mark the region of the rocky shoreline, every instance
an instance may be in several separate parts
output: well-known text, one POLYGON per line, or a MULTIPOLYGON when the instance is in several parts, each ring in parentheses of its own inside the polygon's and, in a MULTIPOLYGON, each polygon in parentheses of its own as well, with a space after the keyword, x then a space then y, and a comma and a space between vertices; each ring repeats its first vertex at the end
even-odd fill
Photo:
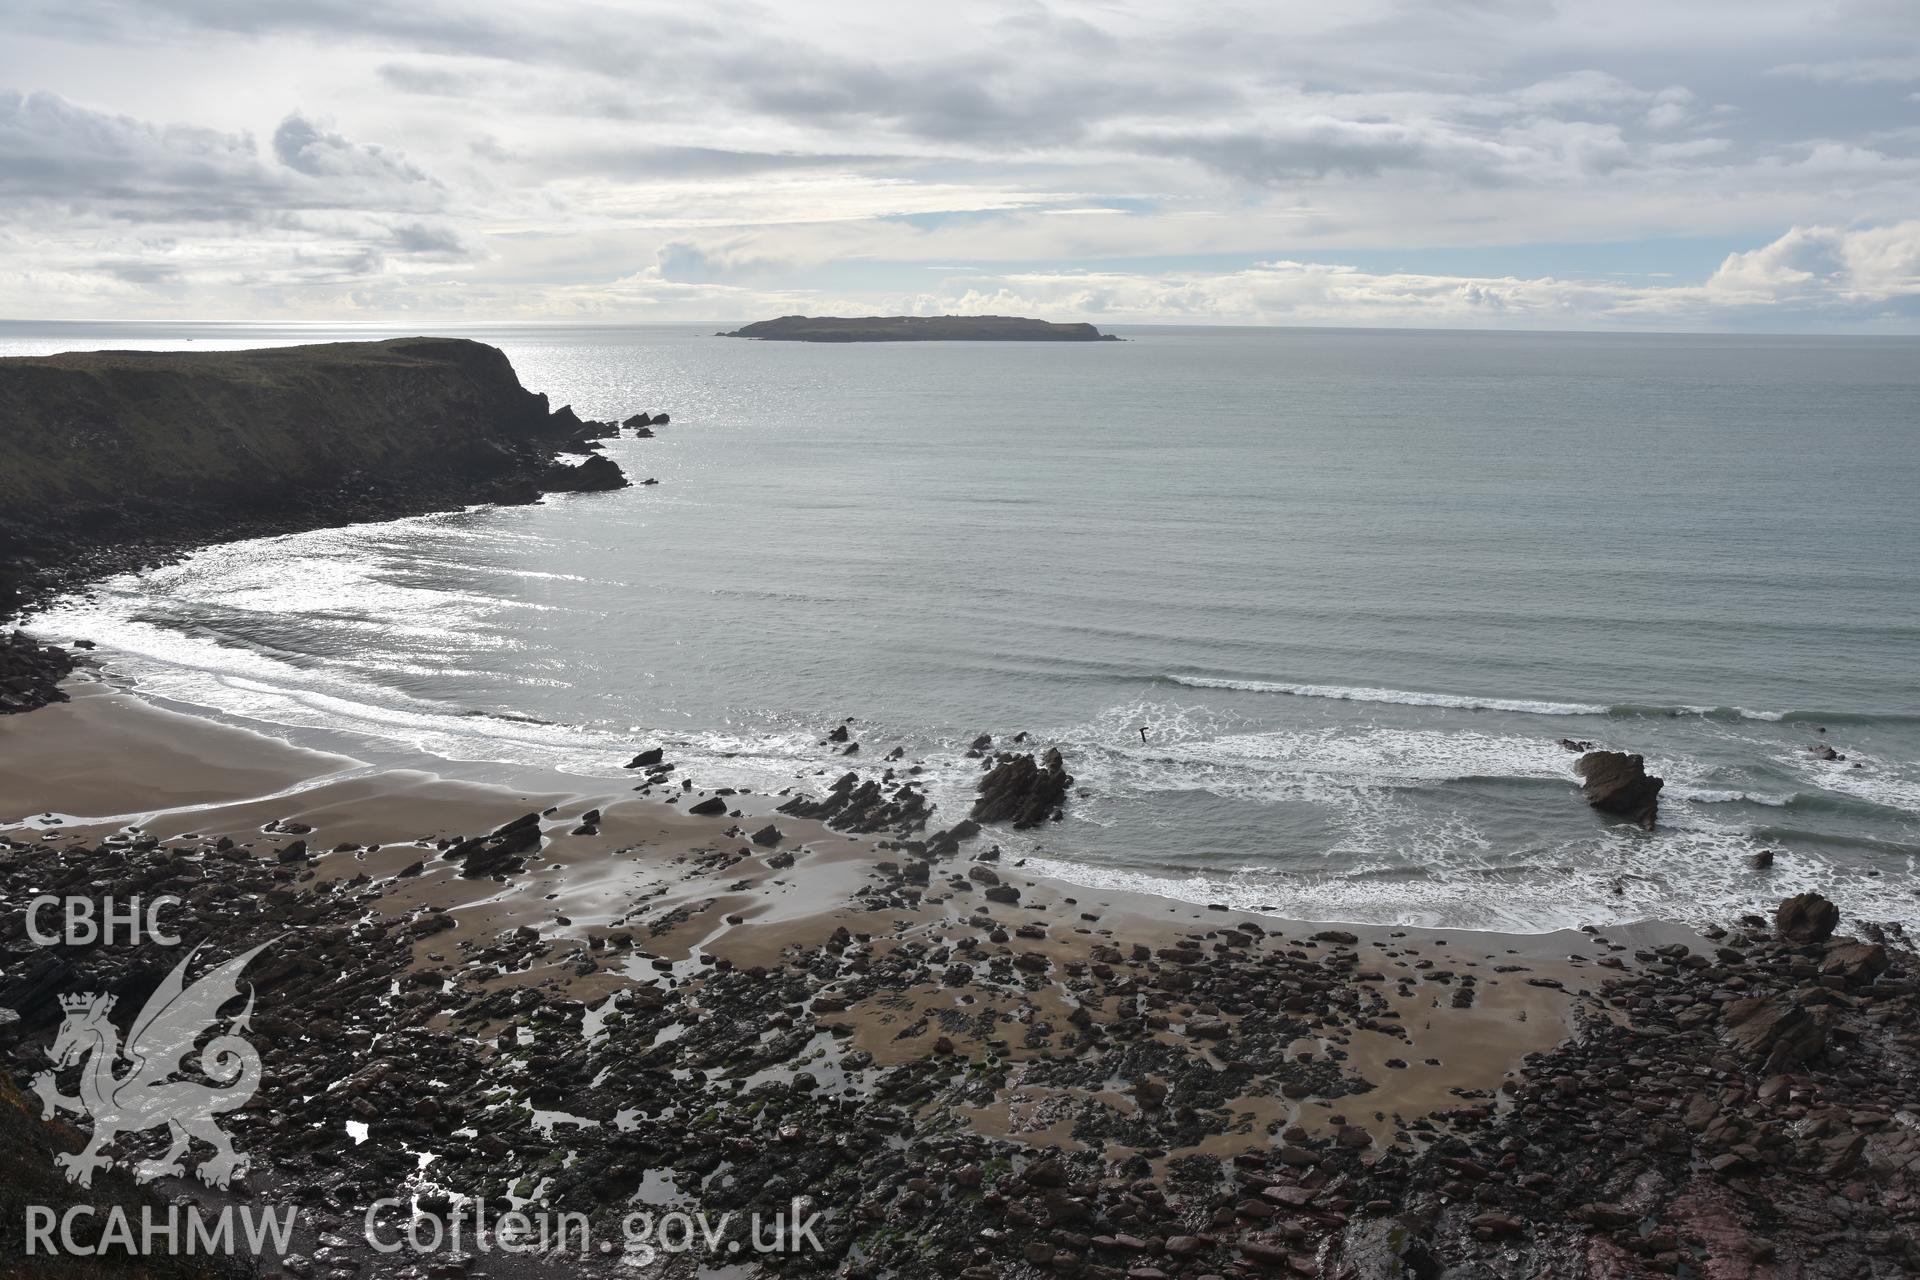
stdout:
MULTIPOLYGON (((386 1257, 367 1241, 367 1206, 398 1196, 447 1228, 464 1202, 538 1201, 585 1215, 604 1240, 637 1208, 736 1215, 710 1248, 661 1256, 647 1274, 1024 1277, 1890 1276, 1920 1267, 1920 1031, 1916 957, 1899 937, 1835 935, 1836 911, 1811 894, 1689 942, 1592 931, 1542 940, 1335 928, 1105 897, 1031 878, 974 822, 930 836, 848 836, 752 795, 682 779, 651 797, 455 797, 393 813, 338 785, 213 808, 128 826, 51 821, 14 827, 0 851, 8 1021, 0 1032, 18 1108, 31 1108, 64 991, 111 991, 136 1004, 192 945, 221 956, 281 938, 250 970, 264 1087, 232 1125, 255 1170, 226 1194, 299 1205, 303 1251, 265 1270, 295 1275, 633 1274, 628 1255, 465 1256, 386 1257), (24 934, 23 906, 46 891, 110 900, 173 894, 178 945, 35 946, 24 934), (797 1203, 822 1215, 806 1247, 738 1262, 748 1216, 797 1203)), ((62 1124, 22 1158, 28 1166, 84 1137, 62 1124)), ((18 1217, 0 1220, 0 1247, 18 1257, 18 1217)), ((117 1171, 98 1185, 122 1197, 142 1194, 117 1171)), ((170 1179, 158 1194, 210 1196, 196 1184, 170 1179)), ((152 1133, 122 1146, 144 1156, 166 1145, 152 1133)), ((405 1219, 375 1218, 385 1240, 405 1219)))

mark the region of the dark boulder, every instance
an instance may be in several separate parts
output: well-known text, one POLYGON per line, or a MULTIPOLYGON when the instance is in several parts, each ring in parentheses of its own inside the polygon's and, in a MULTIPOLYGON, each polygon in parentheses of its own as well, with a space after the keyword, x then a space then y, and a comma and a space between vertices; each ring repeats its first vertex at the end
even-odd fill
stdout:
POLYGON ((1643 756, 1599 750, 1584 755, 1575 763, 1575 771, 1583 778, 1583 793, 1590 806, 1599 811, 1628 819, 1645 829, 1653 829, 1657 815, 1658 797, 1664 779, 1646 775, 1643 756))
POLYGON ((631 769, 656 765, 662 762, 664 754, 663 749, 659 747, 654 747, 637 754, 624 768, 631 769))
POLYGON ((1803 893, 1782 901, 1775 913, 1775 927, 1780 936, 1789 941, 1803 945, 1823 943, 1831 937, 1839 921, 1839 911, 1835 904, 1817 893, 1803 893))
POLYGON ((716 816, 727 812, 727 806, 724 799, 714 796, 690 806, 687 812, 694 815, 703 816, 716 816))
POLYGON ((1887 971, 1891 962, 1885 947, 1874 943, 1851 942, 1832 945, 1821 965, 1822 976, 1836 976, 1853 985, 1869 983, 1887 971))

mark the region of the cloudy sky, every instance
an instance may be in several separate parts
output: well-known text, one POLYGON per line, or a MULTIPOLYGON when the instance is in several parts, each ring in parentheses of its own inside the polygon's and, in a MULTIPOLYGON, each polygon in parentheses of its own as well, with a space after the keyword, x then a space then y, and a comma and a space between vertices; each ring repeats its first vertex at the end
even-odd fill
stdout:
POLYGON ((1910 0, 1296 0, 1245 4, 1111 0, 635 5, 437 0, 0 0, 0 318, 742 320, 790 312, 1003 312, 1102 321, 1920 332, 1920 5, 1910 0))

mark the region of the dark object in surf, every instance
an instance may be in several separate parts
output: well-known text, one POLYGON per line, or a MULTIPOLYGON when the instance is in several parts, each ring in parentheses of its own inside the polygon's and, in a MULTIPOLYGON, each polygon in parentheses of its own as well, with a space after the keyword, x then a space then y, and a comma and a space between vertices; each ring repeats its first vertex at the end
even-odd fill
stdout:
POLYGON ((1748 863, 1753 869, 1764 870, 1773 867, 1776 853, 1772 850, 1760 850, 1751 856, 1748 863))
POLYGON ((1040 763, 1031 753, 1018 754, 1002 753, 979 784, 979 797, 972 807, 970 817, 977 822, 1009 822, 1017 829, 1029 828, 1047 821, 1059 821, 1063 816, 1064 802, 1073 779, 1065 770, 1060 752, 1057 748, 1048 750, 1040 763))
POLYGON ((662 762, 664 755, 663 748, 654 747, 637 754, 624 768, 630 769, 657 765, 662 762))
POLYGON ((1824 761, 1835 762, 1845 761, 1848 757, 1836 751, 1832 746, 1824 744, 1818 744, 1807 747, 1808 752, 1817 758, 1824 761))
POLYGON ((711 816, 723 814, 727 811, 727 804, 722 798, 715 796, 689 807, 688 813, 700 816, 711 816))
POLYGON ((1599 811, 1628 819, 1649 831, 1654 827, 1657 816, 1658 796, 1664 780, 1646 774, 1642 755, 1598 750, 1584 755, 1575 763, 1575 770, 1583 780, 1583 793, 1590 806, 1599 811))
POLYGON ((1584 753, 1593 751, 1593 745, 1590 741, 1567 738, 1561 738, 1558 743, 1566 750, 1577 753, 1584 753))

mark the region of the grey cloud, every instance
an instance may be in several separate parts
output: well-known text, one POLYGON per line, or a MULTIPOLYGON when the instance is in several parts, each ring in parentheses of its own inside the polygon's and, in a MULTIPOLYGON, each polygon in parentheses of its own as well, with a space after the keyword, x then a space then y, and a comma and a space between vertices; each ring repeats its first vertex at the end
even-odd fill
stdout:
POLYGON ((883 155, 738 151, 715 148, 660 146, 653 147, 568 149, 551 158, 562 168, 641 180, 675 178, 732 177, 783 170, 854 167, 885 163, 896 158, 883 155))
POLYGON ((453 228, 416 222, 390 227, 385 244, 394 252, 410 255, 455 258, 466 258, 473 255, 473 251, 453 228))
POLYGON ((376 147, 361 147, 336 134, 324 133, 299 116, 288 116, 274 136, 277 165, 264 162, 251 135, 147 122, 88 109, 46 92, 0 91, 0 203, 53 202, 130 222, 227 222, 261 218, 296 209, 416 207, 439 199, 414 189, 433 186, 425 174, 376 147))
POLYGON ((1476 181, 1493 181, 1501 166, 1518 157, 1516 149, 1435 127, 1391 122, 1308 117, 1245 130, 1136 135, 1116 139, 1122 146, 1171 157, 1188 159, 1233 178, 1254 183, 1273 183, 1334 175, 1372 177, 1393 169, 1440 169, 1476 181))
POLYGON ((656 253, 656 271, 661 280, 676 283, 709 283, 768 271, 786 264, 756 251, 754 237, 737 237, 721 242, 698 242, 691 240, 675 240, 662 245, 656 253))
POLYGON ((175 126, 158 126, 126 117, 91 111, 44 92, 0 91, 0 199, 81 200, 139 200, 176 196, 201 205, 209 191, 220 190, 225 203, 261 195, 272 183, 259 167, 252 140, 246 135, 175 126))
POLYGON ((468 92, 476 87, 476 79, 473 75, 443 67, 432 67, 409 64, 385 63, 376 68, 376 75, 389 86, 402 92, 424 95, 457 96, 468 92))
POLYGON ((423 171, 377 146, 361 146, 336 133, 324 130, 297 113, 284 118, 273 136, 273 149, 282 164, 310 176, 322 178, 367 178, 404 183, 433 181, 423 171))
POLYGON ((148 287, 153 287, 178 284, 181 279, 181 272, 178 266, 170 263, 137 259, 103 261, 95 264, 95 269, 122 282, 148 287))

